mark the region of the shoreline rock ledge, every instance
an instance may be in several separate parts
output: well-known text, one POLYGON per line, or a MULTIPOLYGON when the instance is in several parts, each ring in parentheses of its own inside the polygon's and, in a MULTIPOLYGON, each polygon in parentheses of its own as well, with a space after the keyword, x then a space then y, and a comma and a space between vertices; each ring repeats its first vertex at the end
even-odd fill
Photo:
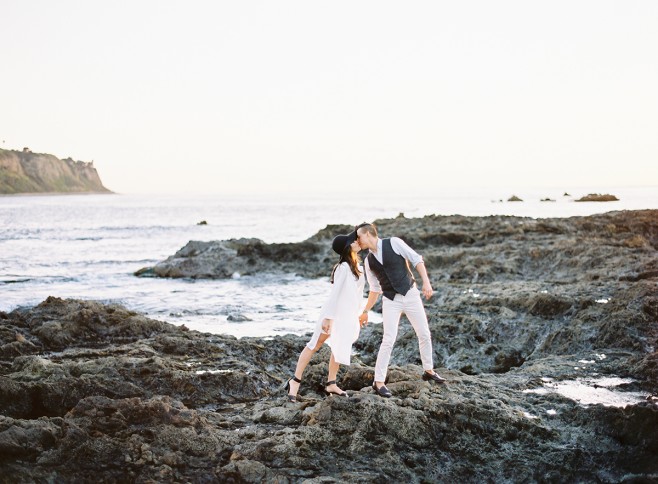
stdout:
MULTIPOLYGON (((435 280, 478 282, 582 278, 587 272, 592 277, 644 277, 658 268, 651 264, 651 255, 658 247, 658 210, 619 211, 581 217, 539 219, 511 216, 472 217, 455 215, 449 216, 432 215, 419 218, 399 217, 375 221, 382 236, 396 235, 401 237, 425 257, 435 280), (641 254, 644 265, 632 259, 633 253, 641 254)), ((308 278, 327 277, 336 260, 330 242, 336 234, 354 229, 347 225, 328 225, 313 236, 301 242, 268 244, 257 238, 207 241, 190 241, 173 255, 155 265, 139 269, 133 274, 142 277, 209 279, 224 279, 241 275, 294 273, 308 278)))
MULTIPOLYGON (((514 217, 450 217, 400 218, 378 221, 382 234, 403 234, 426 258, 436 295, 426 303, 437 371, 449 380, 444 386, 422 381, 417 341, 407 321, 403 319, 386 383, 395 396, 383 400, 372 391, 373 370, 382 336, 381 324, 368 324, 355 344, 351 367, 342 367, 337 379, 350 398, 323 395, 330 349, 324 346, 307 367, 297 404, 287 403, 283 388, 309 335, 252 338, 203 333, 151 319, 118 305, 50 297, 37 306, 0 314, 0 469, 3 482, 576 482, 590 483, 651 482, 658 480, 658 257, 658 210, 645 210, 566 219, 537 220, 514 217)), ((265 268, 327 276, 334 258, 320 249, 347 227, 331 226, 299 245, 267 244, 244 240, 231 250, 265 254, 265 268), (304 244, 318 244, 305 257, 304 244)))
MULTIPOLYGON (((537 316, 511 317, 512 309, 463 307, 461 316, 431 317, 437 368, 450 382, 441 386, 422 381, 417 344, 404 322, 387 382, 395 397, 383 400, 370 387, 381 334, 381 325, 371 325, 362 331, 351 366, 339 372, 339 382, 350 398, 322 395, 330 349, 324 347, 307 368, 297 404, 286 402, 283 386, 308 338, 290 335, 264 339, 201 333, 144 317, 121 306, 50 297, 38 306, 0 314, 0 463, 3 482, 385 482, 649 482, 658 476, 658 404, 645 398, 656 392, 656 357, 641 347, 655 335, 656 294, 646 280, 614 296, 618 301, 605 311, 582 300, 571 300, 571 308, 552 297, 527 301, 537 316), (633 400, 630 405, 581 404, 558 391, 561 386, 585 385, 589 378, 606 386, 601 395, 633 400), (458 369, 466 357, 473 366, 486 366, 488 357, 498 369, 471 375, 458 369), (444 352, 462 349, 455 362, 444 352), (611 388, 609 381, 624 380, 622 389, 611 388)), ((598 392, 593 382, 584 395, 598 392)))

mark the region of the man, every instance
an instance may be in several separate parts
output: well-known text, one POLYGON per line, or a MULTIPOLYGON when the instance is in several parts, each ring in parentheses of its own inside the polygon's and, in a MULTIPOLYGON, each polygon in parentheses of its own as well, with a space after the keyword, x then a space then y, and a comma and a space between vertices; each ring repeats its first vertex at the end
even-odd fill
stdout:
POLYGON ((383 304, 383 324, 384 334, 376 362, 373 388, 379 396, 388 398, 393 395, 385 385, 386 376, 391 354, 397 335, 400 318, 403 313, 407 316, 418 337, 420 354, 424 372, 421 379, 445 384, 446 380, 434 372, 432 345, 428 322, 421 298, 409 265, 413 265, 422 278, 422 293, 428 301, 432 296, 433 292, 422 257, 399 238, 393 237, 383 240, 379 238, 376 227, 372 224, 365 223, 356 227, 357 238, 360 248, 370 250, 364 262, 366 276, 370 288, 367 302, 360 319, 362 326, 367 319, 367 313, 375 304, 380 294, 384 295, 383 304))

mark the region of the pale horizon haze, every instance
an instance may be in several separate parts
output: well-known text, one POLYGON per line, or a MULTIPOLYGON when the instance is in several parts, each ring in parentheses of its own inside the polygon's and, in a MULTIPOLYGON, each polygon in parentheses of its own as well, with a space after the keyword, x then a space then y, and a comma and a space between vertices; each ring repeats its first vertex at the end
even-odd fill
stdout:
POLYGON ((304 1, 254 2, 142 0, 128 2, 3 0, 0 4, 0 148, 23 149, 93 162, 107 188, 120 193, 328 194, 387 190, 399 193, 425 193, 441 187, 515 186, 658 186, 658 1, 614 1, 322 2, 304 1))

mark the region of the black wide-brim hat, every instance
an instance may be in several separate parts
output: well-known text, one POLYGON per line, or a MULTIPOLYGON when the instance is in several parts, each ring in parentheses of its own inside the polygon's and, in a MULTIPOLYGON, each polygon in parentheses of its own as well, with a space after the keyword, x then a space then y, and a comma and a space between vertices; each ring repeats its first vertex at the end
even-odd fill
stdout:
POLYGON ((356 230, 346 235, 339 235, 334 238, 332 244, 332 248, 337 254, 341 255, 347 246, 351 245, 355 240, 356 242, 357 237, 356 230))

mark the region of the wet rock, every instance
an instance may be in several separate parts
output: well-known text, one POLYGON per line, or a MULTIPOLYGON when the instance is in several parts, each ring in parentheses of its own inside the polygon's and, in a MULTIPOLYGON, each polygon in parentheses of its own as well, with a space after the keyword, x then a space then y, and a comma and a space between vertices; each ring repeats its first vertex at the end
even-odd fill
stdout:
POLYGON ((232 313, 227 316, 227 320, 233 322, 243 322, 252 321, 252 319, 243 314, 239 313, 232 313))
POLYGON ((573 302, 565 298, 547 294, 539 294, 539 295, 532 297, 528 302, 529 309, 528 310, 530 314, 540 316, 552 318, 563 315, 572 307, 573 302))
POLYGON ((494 360, 494 364, 491 368, 491 373, 504 373, 515 367, 521 367, 525 361, 525 358, 520 350, 513 348, 507 348, 496 353, 494 360))
POLYGON ((304 262, 308 262, 310 268, 319 262, 336 263, 329 257, 330 243, 326 242, 322 244, 314 241, 309 241, 293 244, 267 244, 257 239, 241 239, 236 240, 207 242, 191 241, 174 255, 152 267, 144 268, 136 271, 135 275, 180 278, 208 278, 213 279, 230 278, 237 274, 243 275, 260 274, 266 272, 282 273, 281 272, 306 274, 308 271, 304 269, 304 262), (306 255, 303 259, 299 257, 300 250, 306 255))

